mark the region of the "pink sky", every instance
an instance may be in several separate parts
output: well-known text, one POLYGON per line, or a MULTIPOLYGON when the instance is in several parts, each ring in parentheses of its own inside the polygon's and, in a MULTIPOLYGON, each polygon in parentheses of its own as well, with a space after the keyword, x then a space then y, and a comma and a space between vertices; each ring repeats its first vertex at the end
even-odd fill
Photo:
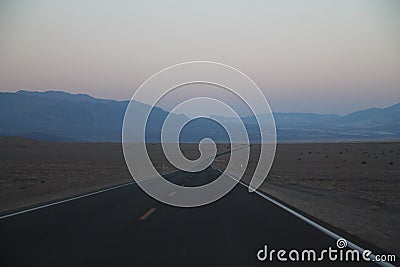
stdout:
POLYGON ((361 1, 357 0, 319 1, 250 1, 199 1, 195 3, 187 1, 66 1, 34 0, 29 2, 16 0, 0 2, 0 91, 35 90, 60 90, 76 93, 87 93, 95 97, 115 99, 129 99, 134 91, 143 81, 156 72, 170 65, 193 60, 209 60, 228 64, 246 73, 261 87, 274 111, 287 112, 348 113, 356 110, 373 106, 383 107, 400 102, 400 24, 399 17, 400 5, 395 1, 361 1))

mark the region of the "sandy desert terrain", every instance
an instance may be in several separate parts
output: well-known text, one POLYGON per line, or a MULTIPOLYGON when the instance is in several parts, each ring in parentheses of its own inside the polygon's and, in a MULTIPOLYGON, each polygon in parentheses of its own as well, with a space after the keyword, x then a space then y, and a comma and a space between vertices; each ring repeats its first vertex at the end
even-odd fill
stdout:
MULTIPOLYGON (((261 187, 261 190, 282 201, 322 221, 399 256, 400 227, 400 142, 386 143, 324 143, 302 144, 279 144, 274 163, 268 178, 261 187)), ((80 194, 127 182, 132 180, 124 161, 121 144, 117 143, 48 143, 13 137, 1 137, 0 142, 0 211, 5 211, 80 194)), ((154 152, 154 161, 158 170, 168 172, 174 170, 158 152, 160 148, 158 144, 148 144, 154 152)), ((194 158, 199 155, 192 145, 183 145, 182 150, 185 155, 194 158)), ((253 153, 244 181, 248 181, 256 160, 256 153, 253 153)), ((226 145, 218 145, 218 153, 224 152, 230 148, 226 145)), ((227 155, 220 160, 227 160, 227 155)))
MULTIPOLYGON (((400 142, 383 142, 379 143, 328 143, 278 144, 274 162, 267 179, 261 186, 260 190, 318 219, 359 238, 386 250, 400 255, 399 245, 400 239, 400 142)), ((243 179, 246 184, 250 181, 252 171, 257 161, 256 153, 252 153, 248 168, 243 179)))

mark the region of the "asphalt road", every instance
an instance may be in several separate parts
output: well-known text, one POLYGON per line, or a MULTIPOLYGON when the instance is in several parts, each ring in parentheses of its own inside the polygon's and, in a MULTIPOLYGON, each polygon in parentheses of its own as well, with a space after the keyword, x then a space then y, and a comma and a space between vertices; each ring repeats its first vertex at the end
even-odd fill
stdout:
MULTIPOLYGON (((134 183, 119 188, 1 219, 0 224, 0 266, 267 266, 275 266, 281 264, 276 258, 271 262, 267 260, 262 262, 257 259, 256 254, 266 244, 269 249, 313 249, 320 251, 329 247, 336 249, 336 240, 321 232, 255 193, 249 193, 246 187, 239 184, 227 195, 214 203, 196 208, 179 208, 166 205, 151 198, 134 183)), ((175 183, 190 186, 202 184, 213 180, 219 173, 209 168, 202 172, 195 174, 180 172, 170 174, 168 178, 175 183)), ((355 265, 354 263, 325 261, 314 263, 310 262, 296 263, 295 266, 323 266, 330 265, 334 266, 355 265)), ((360 266, 366 266, 366 262, 362 262, 360 266)), ((172 191, 170 197, 174 197, 172 191)))

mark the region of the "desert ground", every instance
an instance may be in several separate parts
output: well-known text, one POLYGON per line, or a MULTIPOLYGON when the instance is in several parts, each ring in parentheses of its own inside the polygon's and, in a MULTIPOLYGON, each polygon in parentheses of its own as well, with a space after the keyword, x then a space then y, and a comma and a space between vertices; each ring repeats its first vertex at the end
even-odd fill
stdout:
MULTIPOLYGON (((275 160, 267 179, 261 187, 262 191, 322 221, 387 251, 399 255, 400 229, 400 142, 381 142, 377 143, 334 143, 278 144, 275 160)), ((117 143, 49 143, 14 137, 0 137, 0 213, 36 204, 69 197, 132 181, 124 160, 121 144, 117 143)), ((169 172, 174 170, 159 153, 160 149, 159 144, 149 144, 148 148, 154 152, 151 158, 160 172, 169 172)), ((191 158, 196 158, 199 154, 191 143, 182 146, 183 154, 191 158)), ((257 153, 252 153, 244 181, 248 181, 257 160, 257 153)), ((229 151, 229 145, 218 145, 218 153, 229 151)), ((228 156, 226 155, 219 160, 226 161, 228 156)))

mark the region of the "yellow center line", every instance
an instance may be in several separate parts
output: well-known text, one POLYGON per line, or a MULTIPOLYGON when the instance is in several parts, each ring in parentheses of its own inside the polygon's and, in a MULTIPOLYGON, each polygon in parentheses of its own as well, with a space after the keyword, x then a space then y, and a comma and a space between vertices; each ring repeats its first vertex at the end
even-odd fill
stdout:
POLYGON ((171 196, 170 197, 176 194, 176 191, 172 192, 167 196, 171 196))
POLYGON ((144 220, 148 218, 156 209, 157 208, 152 208, 149 210, 140 217, 139 220, 144 220))

